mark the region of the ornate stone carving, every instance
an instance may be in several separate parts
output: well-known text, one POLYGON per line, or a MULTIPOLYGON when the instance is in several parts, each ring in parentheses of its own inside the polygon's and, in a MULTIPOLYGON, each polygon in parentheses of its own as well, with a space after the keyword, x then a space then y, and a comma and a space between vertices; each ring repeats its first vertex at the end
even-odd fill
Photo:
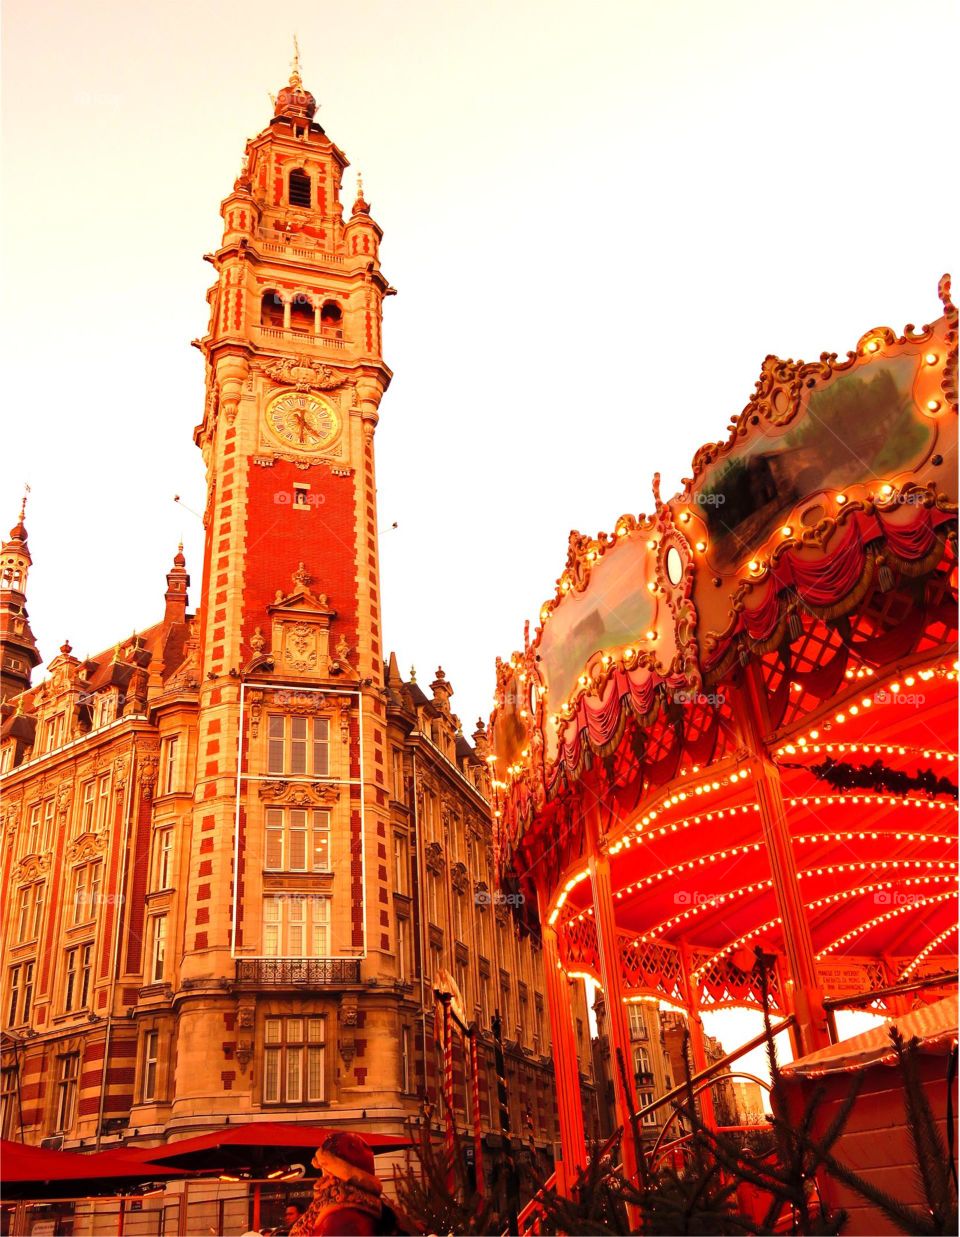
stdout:
POLYGON ((306 624, 298 624, 287 630, 284 651, 284 661, 293 670, 302 673, 309 673, 317 669, 319 655, 318 634, 314 628, 306 624))
POLYGON ((24 883, 33 881, 38 879, 49 871, 51 864, 51 857, 48 853, 42 856, 32 855, 27 856, 13 869, 11 878, 13 883, 24 883))
POLYGON ((97 858, 106 850, 106 838, 100 834, 84 834, 73 842, 66 850, 66 859, 69 864, 83 862, 97 858))
POLYGON ((142 760, 140 778, 142 798, 146 800, 152 799, 156 785, 158 769, 158 760, 156 756, 147 756, 142 760))
POLYGON ((250 718, 250 729, 251 737, 256 738, 258 734, 263 709, 264 693, 261 691, 251 691, 247 698, 249 704, 250 718))
POLYGON ((280 386, 292 386, 298 391, 329 391, 345 385, 348 375, 338 373, 325 364, 305 356, 295 356, 280 359, 264 366, 262 372, 280 386))
POLYGON ((338 801, 340 793, 338 788, 318 782, 309 784, 288 782, 282 779, 274 779, 259 783, 258 792, 260 799, 274 804, 288 806, 328 806, 338 801))
POLYGON ((358 1010, 356 997, 349 993, 342 998, 338 1012, 339 1033, 338 1037, 340 1054, 349 1069, 356 1052, 355 1030, 358 1024, 358 1010))
POLYGON ((425 849, 425 861, 428 871, 436 875, 440 875, 443 871, 444 867, 444 854, 443 849, 440 843, 434 841, 429 843, 425 849))
POLYGON ((261 626, 257 626, 253 635, 249 641, 250 646, 254 653, 258 654, 262 652, 266 644, 266 640, 263 635, 261 626))

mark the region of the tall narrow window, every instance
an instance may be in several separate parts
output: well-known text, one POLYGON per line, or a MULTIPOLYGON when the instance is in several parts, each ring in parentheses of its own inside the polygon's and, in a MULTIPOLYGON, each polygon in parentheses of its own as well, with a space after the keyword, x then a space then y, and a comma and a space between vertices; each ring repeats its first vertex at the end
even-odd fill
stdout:
POLYGON ((167 916, 154 916, 151 922, 150 983, 158 983, 163 981, 166 944, 167 916))
POLYGON ((266 1018, 264 1026, 263 1055, 263 1104, 308 1104, 322 1102, 325 1097, 325 1019, 320 1016, 266 1018))
POLYGON ((43 805, 39 803, 32 806, 30 810, 29 824, 26 836, 24 854, 40 854, 41 828, 43 805))
POLYGON ((8 1016, 8 1024, 13 1027, 29 1023, 32 1007, 34 976, 34 964, 32 960, 14 965, 10 969, 8 1016))
POLYGON ((81 802, 77 832, 82 833, 92 832, 94 827, 94 821, 96 790, 96 779, 91 779, 83 784, 81 794, 81 802))
POLYGON ((173 735, 164 740, 162 760, 163 773, 161 784, 161 794, 173 793, 179 788, 178 775, 178 754, 179 736, 173 735))
POLYGON ((79 1073, 79 1053, 71 1053, 57 1057, 57 1090, 55 1124, 55 1132, 68 1133, 74 1122, 77 1103, 77 1092, 79 1073))
POLYGON ((408 1024, 401 1027, 400 1081, 402 1094, 410 1094, 413 1090, 412 1032, 408 1024))
POLYGON ((97 803, 96 822, 98 831, 103 830, 107 827, 110 817, 110 774, 102 774, 98 780, 97 793, 97 803))
POLYGON ((407 839, 405 835, 396 831, 393 836, 394 869, 395 879, 395 892, 404 895, 408 893, 408 872, 409 868, 407 839))
POLYGON ((86 943, 67 950, 65 957, 64 998, 63 1007, 66 1013, 86 1008, 89 1004, 92 973, 92 943, 86 943))
POLYGON ((57 713, 46 722, 46 737, 45 750, 49 752, 61 746, 64 740, 65 718, 64 713, 57 713))
POLYGON ((401 802, 404 800, 403 770, 403 754, 401 749, 397 748, 392 748, 392 786, 394 799, 401 802))
POLYGON ((641 1003, 634 1002, 627 1005, 630 1036, 631 1040, 648 1040, 648 1031, 641 1003))
POLYGON ((102 875, 102 861, 96 861, 79 866, 73 871, 72 924, 76 925, 94 919, 98 908, 102 875))
POLYGON ((172 885, 173 833, 173 829, 169 827, 156 830, 154 837, 153 890, 158 891, 169 889, 172 885))
POLYGON ((43 820, 40 843, 42 852, 46 853, 52 850, 54 838, 55 806, 55 801, 52 797, 44 801, 43 808, 43 820))
POLYGON ((309 174, 301 169, 295 169, 290 172, 289 179, 289 203, 296 206, 311 207, 311 182, 309 174))
POLYGON ((159 1050, 159 1030, 153 1029, 146 1032, 143 1043, 143 1061, 141 1099, 144 1103, 156 1099, 159 1050))
POLYGON ((12 1139, 16 1128, 20 1124, 19 1107, 18 1072, 16 1068, 4 1068, 0 1074, 0 1136, 4 1139, 12 1139))
MULTIPOLYGON (((638 1103, 641 1109, 654 1102, 655 1094, 652 1090, 642 1090, 638 1092, 638 1103)), ((655 1127, 657 1124, 657 1110, 647 1112, 643 1112, 641 1116, 641 1123, 645 1126, 655 1127)))
POLYGON ((409 922, 406 918, 398 916, 396 921, 397 935, 397 958, 398 978, 402 981, 407 979, 409 971, 408 955, 409 943, 409 922))

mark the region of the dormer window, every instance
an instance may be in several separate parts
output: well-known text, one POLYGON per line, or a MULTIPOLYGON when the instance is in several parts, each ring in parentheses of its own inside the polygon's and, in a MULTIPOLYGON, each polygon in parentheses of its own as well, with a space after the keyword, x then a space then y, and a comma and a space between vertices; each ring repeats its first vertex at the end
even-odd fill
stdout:
POLYGON ((289 175, 289 189, 288 196, 290 205, 305 207, 310 207, 312 202, 311 183, 309 175, 301 169, 294 169, 289 175))
POLYGON ((94 703, 93 722, 94 729, 98 729, 109 724, 116 719, 116 696, 114 692, 108 691, 97 695, 94 703))
POLYGON ((64 713, 57 713, 46 722, 45 735, 45 751, 50 752, 61 746, 64 742, 65 724, 65 717, 64 713))

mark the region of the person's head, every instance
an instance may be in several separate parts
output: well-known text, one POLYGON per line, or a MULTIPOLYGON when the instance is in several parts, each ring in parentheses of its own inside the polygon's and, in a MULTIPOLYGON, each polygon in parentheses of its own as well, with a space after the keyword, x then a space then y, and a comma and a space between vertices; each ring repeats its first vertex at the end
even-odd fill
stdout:
POLYGON ((299 1219, 302 1214, 302 1209, 297 1203, 291 1203, 286 1206, 284 1213, 284 1225, 291 1226, 299 1219))
POLYGON ((332 1177, 353 1186, 378 1199, 384 1189, 375 1174, 373 1153, 360 1136, 348 1131, 342 1131, 328 1135, 313 1157, 312 1163, 324 1176, 332 1177))

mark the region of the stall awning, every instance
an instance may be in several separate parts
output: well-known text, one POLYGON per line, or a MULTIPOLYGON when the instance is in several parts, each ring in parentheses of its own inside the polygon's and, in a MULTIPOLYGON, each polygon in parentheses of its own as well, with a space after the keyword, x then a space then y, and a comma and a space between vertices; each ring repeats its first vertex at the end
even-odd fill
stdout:
POLYGON ((890 1027, 896 1027, 907 1042, 916 1036, 921 1051, 938 1054, 947 1054, 958 1039, 958 997, 954 994, 933 1004, 925 1006, 852 1038, 813 1053, 783 1067, 784 1077, 813 1077, 842 1072, 858 1071, 876 1064, 893 1064, 897 1059, 890 1037, 890 1027))

